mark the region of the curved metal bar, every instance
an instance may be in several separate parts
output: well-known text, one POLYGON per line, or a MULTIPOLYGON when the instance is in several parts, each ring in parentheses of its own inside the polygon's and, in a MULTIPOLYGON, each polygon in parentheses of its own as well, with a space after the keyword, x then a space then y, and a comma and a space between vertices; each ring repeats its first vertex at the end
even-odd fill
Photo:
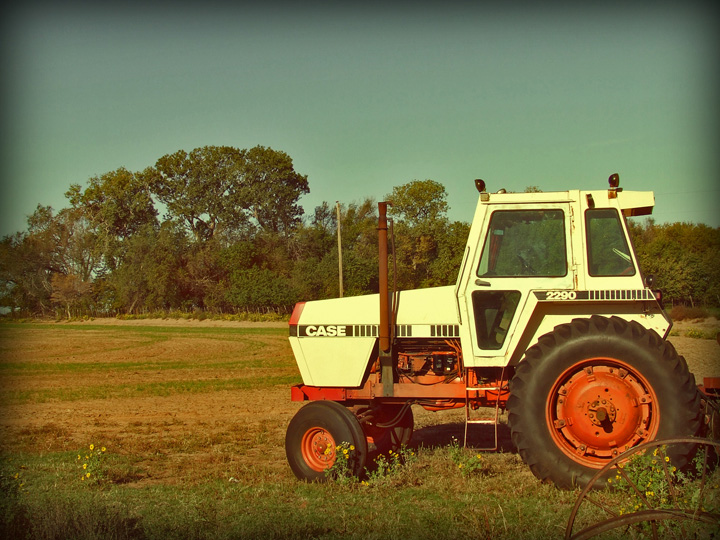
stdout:
MULTIPOLYGON (((701 481, 701 488, 698 506, 695 510, 667 509, 654 509, 637 487, 627 476, 622 468, 618 468, 619 473, 635 491, 642 501, 650 509, 623 515, 617 515, 603 505, 600 505, 587 495, 599 479, 619 463, 625 461, 631 456, 645 451, 650 448, 666 446, 677 444, 692 444, 708 446, 714 446, 720 454, 720 442, 715 440, 691 437, 657 440, 641 444, 618 456, 609 461, 603 468, 597 471, 580 493, 570 515, 566 529, 565 540, 573 540, 586 539, 614 528, 626 526, 645 521, 652 521, 655 536, 654 522, 661 520, 681 520, 698 521, 711 524, 720 524, 720 515, 701 511, 700 506, 706 485, 707 461, 707 451, 705 455, 701 481), (580 507, 584 500, 596 505, 612 516, 608 519, 586 528, 575 535, 571 532, 580 507)), ((670 479, 669 471, 662 460, 665 479, 670 479)), ((672 498, 676 501, 671 487, 672 498)))
POLYGON ((569 537, 570 540, 586 540, 592 537, 619 527, 626 527, 638 523, 649 521, 676 520, 692 520, 699 521, 710 524, 717 524, 720 517, 720 515, 702 512, 696 518, 694 513, 681 510, 667 509, 657 510, 644 510, 611 518, 598 523, 584 529, 575 535, 569 537))

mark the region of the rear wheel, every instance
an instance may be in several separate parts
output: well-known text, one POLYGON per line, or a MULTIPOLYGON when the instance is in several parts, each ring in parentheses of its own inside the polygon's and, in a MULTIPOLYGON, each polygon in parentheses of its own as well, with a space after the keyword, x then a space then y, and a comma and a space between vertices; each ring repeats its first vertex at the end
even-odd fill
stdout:
MULTIPOLYGON (((575 319, 570 323, 557 326, 554 331, 541 337, 536 345, 528 349, 511 382, 508 406, 512 438, 522 457, 537 477, 567 488, 583 485, 609 461, 636 445, 656 439, 697 435, 701 427, 700 400, 693 376, 688 370, 685 360, 676 353, 672 345, 638 324, 615 317, 594 316, 589 319, 575 319)), ((677 467, 686 465, 692 446, 678 447, 672 458, 677 467)))
POLYGON ((357 476, 363 471, 367 454, 367 444, 363 431, 354 415, 342 405, 331 401, 318 401, 309 403, 299 410, 288 426, 285 444, 287 458, 292 471, 299 479, 313 481, 326 481, 325 471, 333 466, 337 459, 338 447, 345 442, 347 449, 353 448, 349 451, 348 465, 352 473, 357 476))

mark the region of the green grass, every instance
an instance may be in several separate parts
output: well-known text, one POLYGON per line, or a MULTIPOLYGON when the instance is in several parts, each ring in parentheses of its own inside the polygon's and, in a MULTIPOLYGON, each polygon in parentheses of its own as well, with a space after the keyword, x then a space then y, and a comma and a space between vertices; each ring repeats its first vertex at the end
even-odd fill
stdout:
POLYGON ((247 378, 216 380, 195 380, 115 385, 97 385, 88 387, 33 390, 3 392, 2 405, 14 405, 32 402, 38 403, 120 398, 133 398, 155 396, 168 396, 172 395, 247 389, 263 389, 282 385, 288 387, 302 381, 297 375, 274 375, 259 377, 250 374, 247 378))
POLYGON ((0 326, 0 375, 13 385, 3 385, 0 415, 46 403, 41 408, 56 407, 58 421, 15 428, 9 440, 7 426, 0 435, 0 538, 27 539, 295 539, 442 539, 483 538, 519 540, 561 538, 577 494, 539 483, 515 452, 482 453, 481 466, 466 467, 478 461, 477 452, 463 449, 449 439, 429 447, 413 447, 417 458, 383 476, 370 474, 368 482, 310 484, 296 480, 284 459, 284 430, 298 404, 290 404, 287 388, 300 380, 283 328, 197 328, 44 324, 4 324, 0 326), (198 411, 203 421, 187 425, 169 415, 158 419, 141 416, 115 431, 92 415, 107 399, 152 397, 161 401, 227 391, 237 392, 224 402, 240 408, 254 406, 267 413, 217 421, 210 411, 198 411), (81 481, 81 461, 89 443, 108 445, 96 483, 81 481), (119 379, 135 374, 157 377, 153 381, 131 382, 119 379), (73 385, 53 382, 87 378, 95 382, 73 385), (48 382, 32 390, 22 386, 38 378, 48 382), (94 437, 79 444, 74 428, 94 437), (80 347, 68 352, 63 344, 80 338, 80 347), (178 357, 175 348, 178 344, 195 352, 178 357), (192 370, 201 367, 203 379, 192 379, 192 370), (71 408, 76 412, 69 423, 61 421, 71 408), (256 401, 239 402, 244 391, 256 401), (209 344, 223 339, 222 347, 210 348, 209 344), (104 340, 109 348, 96 350, 104 340), (149 350, 157 356, 143 356, 149 350))
POLYGON ((525 472, 514 478, 505 474, 519 471, 514 456, 508 456, 509 465, 501 465, 493 476, 465 477, 456 472, 448 453, 442 449, 427 449, 403 478, 383 486, 308 484, 283 476, 273 476, 215 479, 190 487, 157 486, 140 489, 114 484, 85 485, 77 480, 76 455, 69 452, 27 462, 22 490, 15 503, 5 510, 5 533, 13 532, 13 538, 163 538, 167 539, 296 538, 418 539, 497 538, 558 538, 563 534, 567 510, 574 500, 574 494, 532 481, 525 472))

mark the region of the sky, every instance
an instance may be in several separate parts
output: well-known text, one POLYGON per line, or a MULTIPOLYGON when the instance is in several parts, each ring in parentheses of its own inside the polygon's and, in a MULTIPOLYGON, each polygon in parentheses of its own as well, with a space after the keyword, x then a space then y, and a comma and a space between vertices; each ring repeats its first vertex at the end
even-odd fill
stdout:
POLYGON ((298 173, 307 175, 311 192, 299 201, 309 216, 322 201, 359 202, 369 197, 382 201, 394 186, 429 178, 446 186, 450 220, 471 221, 477 198, 473 180, 482 177, 490 190, 521 191, 532 185, 544 191, 606 188, 608 175, 618 172, 624 190, 655 190, 655 219, 658 223, 684 221, 720 227, 720 127, 718 19, 711 2, 620 3, 578 8, 576 3, 516 3, 510 9, 491 2, 393 3, 391 8, 369 3, 341 9, 330 3, 263 3, 263 7, 243 3, 94 4, 27 1, 6 11, 1 26, 0 237, 27 229, 27 218, 39 204, 65 208, 67 188, 121 167, 139 172, 166 154, 215 144, 246 148, 262 145, 288 153, 298 173))

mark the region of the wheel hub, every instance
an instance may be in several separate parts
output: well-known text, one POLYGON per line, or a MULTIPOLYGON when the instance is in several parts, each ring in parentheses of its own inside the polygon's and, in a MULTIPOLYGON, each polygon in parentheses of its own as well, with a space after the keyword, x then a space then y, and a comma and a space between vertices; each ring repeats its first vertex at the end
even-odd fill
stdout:
POLYGON ((598 358, 573 367, 559 377, 548 402, 548 414, 551 421, 553 437, 563 451, 575 459, 597 467, 613 457, 649 438, 654 424, 654 398, 647 384, 627 366, 621 365, 616 360, 598 358))
POLYGON ((617 416, 617 411, 612 402, 605 399, 599 399, 590 404, 588 408, 587 415, 588 418, 594 425, 606 428, 614 423, 617 416))
POLYGON ((331 434, 327 431, 321 428, 310 428, 304 435, 301 443, 302 455, 308 465, 315 471, 321 472, 329 468, 334 464, 336 455, 335 446, 335 442, 331 434))

